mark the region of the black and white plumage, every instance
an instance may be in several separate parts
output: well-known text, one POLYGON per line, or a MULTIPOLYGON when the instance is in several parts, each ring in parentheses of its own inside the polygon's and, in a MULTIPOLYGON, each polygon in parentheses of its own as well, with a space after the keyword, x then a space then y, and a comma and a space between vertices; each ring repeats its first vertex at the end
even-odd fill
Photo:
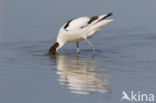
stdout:
POLYGON ((62 26, 60 30, 55 44, 49 49, 49 53, 56 54, 56 52, 60 49, 67 43, 72 42, 76 42, 77 44, 77 51, 79 54, 79 41, 84 40, 86 40, 93 50, 95 50, 94 46, 88 41, 88 38, 92 37, 97 32, 103 27, 108 24, 112 22, 114 20, 112 19, 105 19, 108 17, 112 15, 112 13, 108 13, 108 14, 101 15, 99 16, 85 17, 81 17, 76 19, 72 19, 70 20, 62 26))

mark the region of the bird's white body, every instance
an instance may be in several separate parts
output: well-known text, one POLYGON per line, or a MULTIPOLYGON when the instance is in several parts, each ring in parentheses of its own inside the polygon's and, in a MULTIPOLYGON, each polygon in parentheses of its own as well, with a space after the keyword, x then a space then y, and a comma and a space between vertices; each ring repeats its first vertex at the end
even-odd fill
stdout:
POLYGON ((82 17, 75 19, 73 19, 69 21, 62 26, 60 30, 56 41, 59 45, 57 49, 56 47, 56 51, 57 51, 63 47, 66 43, 73 42, 77 42, 83 40, 87 40, 87 41, 90 45, 91 46, 92 46, 90 42, 87 39, 91 37, 103 27, 108 24, 112 22, 114 20, 112 19, 104 19, 112 15, 112 13, 107 14, 98 16, 86 17, 82 17))

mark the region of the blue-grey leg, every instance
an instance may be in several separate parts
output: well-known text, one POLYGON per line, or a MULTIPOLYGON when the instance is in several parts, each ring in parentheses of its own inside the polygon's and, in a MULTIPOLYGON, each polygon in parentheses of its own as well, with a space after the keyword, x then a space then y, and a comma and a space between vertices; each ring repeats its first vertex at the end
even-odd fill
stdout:
POLYGON ((92 49, 94 53, 95 52, 95 48, 94 47, 91 43, 91 41, 90 43, 88 39, 85 39, 92 49))
POLYGON ((79 42, 76 42, 77 48, 77 52, 79 55, 80 51, 79 46, 79 42))

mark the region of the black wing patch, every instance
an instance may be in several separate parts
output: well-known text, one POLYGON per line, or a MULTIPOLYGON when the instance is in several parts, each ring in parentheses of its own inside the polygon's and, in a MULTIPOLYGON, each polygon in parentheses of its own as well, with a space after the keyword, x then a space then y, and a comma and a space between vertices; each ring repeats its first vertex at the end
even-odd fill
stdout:
POLYGON ((113 13, 108 13, 107 15, 102 18, 97 22, 99 22, 107 18, 108 17, 113 15, 113 13))
POLYGON ((72 19, 68 21, 64 27, 65 30, 68 26, 69 26, 70 22, 74 19, 72 19))
POLYGON ((98 16, 92 16, 88 22, 88 24, 90 24, 94 21, 98 19, 98 16))

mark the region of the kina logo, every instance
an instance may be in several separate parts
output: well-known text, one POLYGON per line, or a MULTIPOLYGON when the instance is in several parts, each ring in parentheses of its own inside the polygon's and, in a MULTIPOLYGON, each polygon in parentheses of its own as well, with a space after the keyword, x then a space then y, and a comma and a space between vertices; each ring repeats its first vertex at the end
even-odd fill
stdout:
POLYGON ((138 102, 154 102, 154 94, 150 93, 143 93, 139 91, 138 92, 130 91, 130 93, 125 92, 127 91, 122 91, 122 94, 121 101, 125 101, 138 102))

